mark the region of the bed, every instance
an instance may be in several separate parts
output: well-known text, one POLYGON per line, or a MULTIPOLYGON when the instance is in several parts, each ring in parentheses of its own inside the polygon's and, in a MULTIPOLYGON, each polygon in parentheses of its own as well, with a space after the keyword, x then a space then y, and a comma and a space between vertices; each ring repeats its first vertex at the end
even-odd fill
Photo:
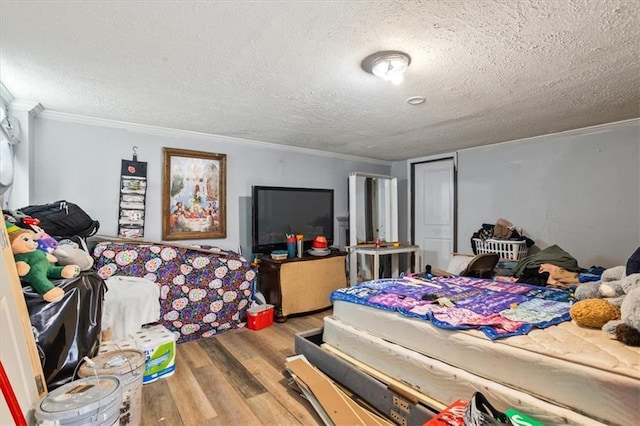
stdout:
POLYGON ((502 294, 462 291, 448 298, 459 302, 447 314, 436 315, 423 307, 428 304, 434 312, 447 310, 432 297, 418 297, 434 294, 433 282, 439 286, 435 296, 443 297, 443 279, 431 281, 425 287, 412 279, 370 281, 332 293, 333 315, 325 318, 322 339, 324 343, 382 373, 408 384, 421 393, 447 406, 458 399, 467 399, 476 391, 482 392, 500 409, 512 407, 547 424, 603 424, 626 425, 637 424, 640 417, 640 350, 610 339, 601 331, 581 328, 571 322, 564 307, 569 293, 564 294, 540 287, 532 289, 539 297, 532 304, 540 309, 549 308, 554 314, 530 314, 501 322, 492 312, 511 312, 528 301, 519 297, 520 303, 509 303, 511 296, 531 293, 527 287, 484 280, 455 277, 452 284, 468 283, 473 288, 502 289, 502 294), (454 314, 458 306, 471 307, 470 297, 488 310, 482 316, 491 320, 481 321, 454 314), (525 316, 531 321, 521 321, 525 316))
POLYGON ((160 291, 160 323, 175 334, 177 343, 215 335, 231 329, 246 327, 246 311, 250 303, 255 272, 243 257, 231 251, 214 252, 203 249, 165 244, 103 241, 98 243, 92 251, 98 275, 104 280, 116 276, 124 276, 144 278, 158 284, 160 291))

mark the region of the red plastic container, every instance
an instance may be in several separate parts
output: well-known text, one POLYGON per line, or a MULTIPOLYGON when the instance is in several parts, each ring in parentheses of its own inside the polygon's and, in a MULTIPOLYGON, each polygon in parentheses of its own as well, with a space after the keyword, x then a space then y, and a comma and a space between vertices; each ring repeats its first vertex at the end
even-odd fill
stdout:
POLYGON ((259 305, 255 307, 249 308, 247 311, 247 327, 252 330, 259 330, 269 326, 273 324, 274 320, 274 305, 259 305))

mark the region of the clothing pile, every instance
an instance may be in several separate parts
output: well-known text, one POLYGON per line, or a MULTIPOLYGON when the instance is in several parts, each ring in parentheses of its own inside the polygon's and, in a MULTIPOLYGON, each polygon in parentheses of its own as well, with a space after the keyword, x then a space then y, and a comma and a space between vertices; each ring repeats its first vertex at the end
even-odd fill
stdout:
POLYGON ((568 289, 576 286, 581 283, 600 280, 602 274, 606 269, 601 266, 592 266, 589 268, 581 268, 576 259, 557 245, 553 245, 537 253, 527 256, 519 260, 513 272, 514 277, 516 277, 518 282, 542 286, 547 286, 568 289))
POLYGON ((514 270, 514 276, 518 277, 518 282, 522 282, 540 286, 551 286, 564 288, 568 288, 572 285, 579 283, 579 274, 581 270, 576 259, 557 245, 553 245, 538 252, 520 259, 514 270))

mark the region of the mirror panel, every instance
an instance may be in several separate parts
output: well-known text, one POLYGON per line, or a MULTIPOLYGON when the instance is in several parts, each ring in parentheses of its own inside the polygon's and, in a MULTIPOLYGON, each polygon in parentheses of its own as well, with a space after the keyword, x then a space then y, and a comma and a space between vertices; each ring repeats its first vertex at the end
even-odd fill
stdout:
POLYGON ((360 173, 351 173, 349 177, 349 227, 350 245, 363 244, 373 244, 378 237, 381 241, 392 242, 398 241, 397 196, 397 178, 390 176, 360 173))

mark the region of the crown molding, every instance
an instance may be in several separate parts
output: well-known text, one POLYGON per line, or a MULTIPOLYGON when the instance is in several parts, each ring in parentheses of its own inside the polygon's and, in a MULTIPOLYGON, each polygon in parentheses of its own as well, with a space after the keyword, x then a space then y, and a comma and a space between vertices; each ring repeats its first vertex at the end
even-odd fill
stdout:
POLYGON ((42 112, 44 111, 44 107, 39 103, 35 101, 24 99, 14 99, 9 105, 9 110, 12 111, 28 112, 32 117, 36 117, 42 112))
POLYGON ((640 117, 613 122, 606 123, 575 129, 557 132, 553 132, 530 137, 522 138, 508 141, 500 142, 488 145, 465 148, 457 151, 460 152, 483 149, 508 144, 531 141, 542 138, 554 136, 569 136, 586 135, 605 132, 610 130, 612 128, 622 126, 640 126, 640 117))
POLYGON ((9 105, 10 104, 14 101, 14 97, 13 96, 3 83, 0 80, 0 97, 2 101, 5 105, 9 105))
POLYGON ((60 121, 82 124, 99 126, 122 129, 137 132, 161 136, 174 137, 187 137, 197 139, 231 143, 235 145, 241 144, 250 147, 265 147, 278 150, 297 153, 364 163, 387 166, 391 166, 393 162, 383 160, 305 148, 291 146, 221 135, 210 134, 201 132, 183 130, 105 119, 47 110, 44 110, 38 114, 38 118, 60 121))

